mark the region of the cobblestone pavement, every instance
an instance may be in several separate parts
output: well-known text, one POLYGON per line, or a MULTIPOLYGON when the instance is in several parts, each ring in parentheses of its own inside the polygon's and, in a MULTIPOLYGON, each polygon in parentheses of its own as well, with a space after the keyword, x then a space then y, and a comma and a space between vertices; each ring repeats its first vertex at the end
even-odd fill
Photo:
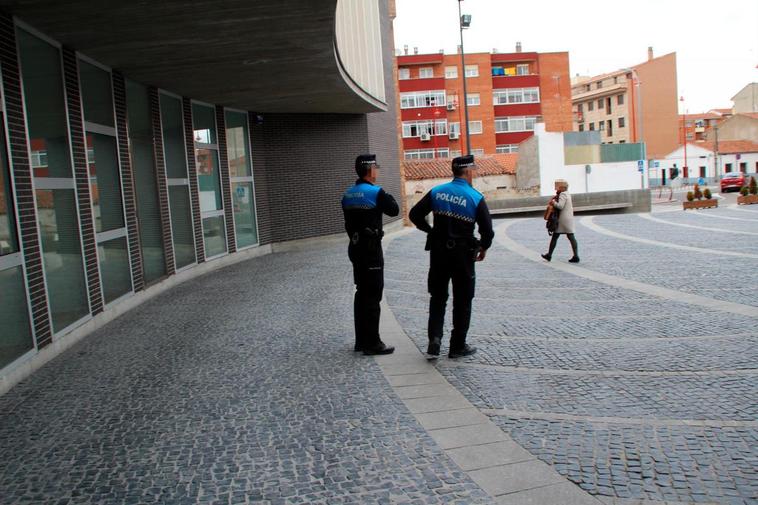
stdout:
MULTIPOLYGON (((606 499, 693 503, 758 504, 758 308, 755 286, 758 282, 758 214, 726 207, 697 213, 665 212, 650 215, 600 215, 588 220, 577 215, 581 269, 713 299, 713 306, 693 305, 670 297, 608 284, 572 274, 571 268, 559 269, 513 252, 497 241, 484 263, 477 265, 477 291, 469 340, 481 350, 467 359, 438 361, 437 369, 472 402, 521 445, 591 494, 606 499), (720 300, 744 305, 743 316, 717 308, 720 300), (625 236, 651 241, 642 244, 625 236)), ((428 296, 425 291, 428 262, 421 233, 413 233, 392 242, 387 255, 387 299, 398 321, 420 349, 425 349, 428 296)), ((548 240, 542 219, 496 220, 498 233, 535 252, 545 252, 548 240)), ((564 264, 570 255, 568 241, 562 238, 553 260, 564 264)))
POLYGON ((485 504, 493 501, 448 458, 393 393, 374 359, 352 353, 352 280, 343 245, 312 253, 280 253, 241 263, 188 282, 149 301, 91 335, 0 398, 0 500, 1 504, 130 503, 194 504, 198 503, 327 504, 485 504))

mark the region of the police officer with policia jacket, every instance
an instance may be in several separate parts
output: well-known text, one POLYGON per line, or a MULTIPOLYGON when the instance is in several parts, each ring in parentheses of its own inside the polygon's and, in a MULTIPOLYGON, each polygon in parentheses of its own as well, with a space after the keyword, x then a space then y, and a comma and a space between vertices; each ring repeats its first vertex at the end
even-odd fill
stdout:
POLYGON ((342 206, 345 219, 345 228, 350 239, 348 254, 353 267, 354 281, 356 288, 354 299, 355 351, 362 351, 366 355, 391 354, 395 347, 384 345, 379 336, 380 303, 384 287, 383 272, 384 261, 381 241, 384 234, 382 227, 382 214, 396 217, 399 213, 398 205, 393 197, 376 184, 379 166, 374 154, 365 154, 356 157, 355 168, 358 178, 354 186, 347 189, 343 195, 342 206))
POLYGON ((428 276, 428 290, 431 296, 429 312, 428 329, 429 343, 427 353, 433 357, 439 356, 448 292, 448 284, 452 279, 453 291, 453 325, 448 356, 453 359, 476 353, 476 348, 465 343, 471 316, 472 301, 475 291, 475 261, 482 261, 494 237, 491 217, 483 195, 471 186, 476 168, 472 154, 456 158, 451 162, 454 178, 451 182, 434 187, 411 209, 409 217, 415 226, 428 234, 426 249, 430 251, 430 268, 428 276), (428 224, 426 217, 430 212, 434 214, 433 227, 428 224), (477 225, 481 240, 474 238, 475 223, 477 225))

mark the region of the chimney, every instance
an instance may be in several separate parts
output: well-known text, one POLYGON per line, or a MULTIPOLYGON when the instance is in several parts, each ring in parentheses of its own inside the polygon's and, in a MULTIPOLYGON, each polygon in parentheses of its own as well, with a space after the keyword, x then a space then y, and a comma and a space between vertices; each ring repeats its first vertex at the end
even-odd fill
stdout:
POLYGON ((444 49, 439 49, 438 52, 440 54, 444 54, 444 49))
POLYGON ((650 61, 654 58, 653 53, 653 48, 654 47, 650 46, 648 48, 648 61, 650 61))
POLYGON ((459 55, 462 51, 462 49, 461 45, 457 45, 457 52, 459 55))
POLYGON ((521 53, 522 51, 522 46, 520 41, 518 42, 516 42, 516 46, 515 51, 517 53, 521 53))
POLYGON ((408 55, 408 46, 407 44, 403 46, 404 55, 408 55))
POLYGON ((418 47, 414 47, 413 49, 414 51, 414 55, 417 55, 418 53, 418 47))
POLYGON ((498 52, 497 49, 498 48, 493 48, 492 51, 493 54, 496 54, 498 52))

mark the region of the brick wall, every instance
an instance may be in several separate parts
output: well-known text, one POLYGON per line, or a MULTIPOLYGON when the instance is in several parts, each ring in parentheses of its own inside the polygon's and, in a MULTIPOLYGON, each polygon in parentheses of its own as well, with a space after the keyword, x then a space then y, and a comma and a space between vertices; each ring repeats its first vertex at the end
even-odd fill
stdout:
POLYGON ((162 237, 167 275, 172 275, 176 272, 171 228, 165 160, 164 156, 162 131, 160 117, 160 102, 158 90, 154 87, 149 88, 153 138, 154 146, 154 155, 159 203, 162 229, 162 237))
POLYGON ((92 315, 102 312, 104 303, 101 288, 101 282, 98 265, 95 229, 92 211, 92 201, 90 191, 90 182, 86 156, 85 140, 78 72, 78 66, 75 52, 71 49, 64 47, 62 51, 64 79, 72 155, 80 222, 79 224, 82 240, 82 244, 90 306, 92 315))
POLYGON ((113 94, 115 110, 115 117, 118 143, 124 210, 125 214, 134 291, 144 290, 144 282, 139 230, 138 227, 133 175, 129 150, 127 127, 127 117, 125 83, 124 76, 114 71, 113 76, 113 94))
POLYGON ((199 199, 199 190, 195 157, 194 140, 191 99, 183 96, 182 100, 184 119, 186 157, 190 190, 190 199, 191 203, 197 262, 201 263, 205 261, 204 245, 202 227, 199 199))
POLYGON ((558 132, 563 131, 572 131, 573 122, 571 95, 571 87, 569 75, 569 61, 567 52, 559 52, 555 53, 540 53, 538 57, 540 89, 541 112, 545 125, 546 131, 558 132))

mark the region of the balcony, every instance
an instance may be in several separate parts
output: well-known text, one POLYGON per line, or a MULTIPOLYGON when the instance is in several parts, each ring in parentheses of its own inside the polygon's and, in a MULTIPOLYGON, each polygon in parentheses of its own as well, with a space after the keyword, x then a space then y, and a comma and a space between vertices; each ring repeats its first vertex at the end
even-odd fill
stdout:
POLYGON ((528 75, 506 76, 493 76, 492 81, 493 89, 521 88, 526 87, 539 87, 540 83, 540 79, 539 75, 533 74, 528 75))
POLYGON ((444 77, 434 77, 430 78, 403 79, 398 81, 398 88, 399 92, 426 91, 430 91, 445 90, 445 81, 444 77))

